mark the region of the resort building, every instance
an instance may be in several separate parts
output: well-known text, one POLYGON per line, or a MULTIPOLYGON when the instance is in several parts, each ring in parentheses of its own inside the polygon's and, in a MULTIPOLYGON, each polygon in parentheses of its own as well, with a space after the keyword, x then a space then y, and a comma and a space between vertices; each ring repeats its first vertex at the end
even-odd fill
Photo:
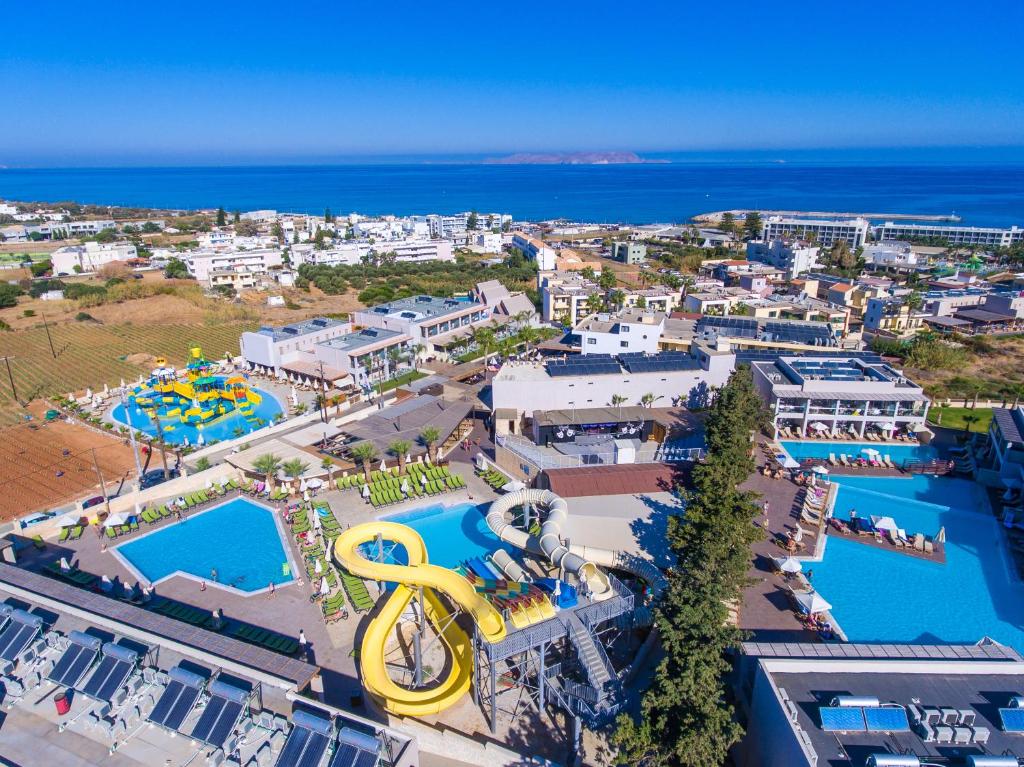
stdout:
POLYGON ((273 268, 283 266, 282 250, 275 248, 250 250, 235 250, 219 252, 196 250, 183 253, 182 258, 190 272, 198 281, 209 284, 212 273, 230 270, 242 270, 254 275, 265 275, 273 268))
POLYGON ((724 384, 735 366, 735 355, 695 344, 691 352, 664 352, 657 354, 588 355, 535 362, 507 362, 492 380, 492 403, 496 421, 504 421, 504 427, 516 434, 522 417, 530 418, 536 410, 587 408, 608 406, 621 395, 628 399, 621 404, 637 404, 647 394, 653 403, 665 405, 680 401, 696 405, 707 404, 711 398, 713 388, 724 384))
POLYGON ((574 327, 586 316, 591 313, 591 297, 596 295, 602 304, 605 292, 600 286, 578 274, 561 272, 550 272, 538 276, 542 305, 542 319, 546 322, 555 322, 574 327))
POLYGON ((392 378, 399 366, 407 363, 409 336, 401 331, 369 327, 317 343, 314 352, 317 361, 329 367, 350 374, 357 385, 365 386, 392 378))
POLYGON ((1010 408, 993 408, 993 416, 988 433, 990 438, 992 466, 1001 479, 1016 481, 1018 489, 1024 487, 1024 409, 1018 406, 1010 408))
POLYGON ((241 354, 250 369, 258 369, 274 374, 280 374, 290 369, 310 372, 317 361, 315 350, 317 345, 352 332, 351 323, 324 317, 312 319, 278 327, 265 326, 254 332, 244 332, 240 338, 241 354))
POLYGON ((875 335, 898 339, 910 338, 918 333, 924 326, 925 314, 918 310, 911 309, 907 302, 907 295, 872 298, 868 299, 867 309, 864 315, 864 335, 875 335))
POLYGON ((487 306, 469 299, 444 298, 421 295, 417 295, 357 311, 352 314, 352 319, 356 326, 392 330, 407 335, 412 346, 423 346, 426 353, 444 353, 449 347, 465 341, 472 332, 473 326, 488 322, 491 318, 491 313, 487 306))
POLYGON ((754 385, 770 407, 773 430, 777 436, 782 428, 804 435, 814 433, 852 433, 863 438, 868 427, 885 432, 924 430, 929 401, 922 388, 882 361, 838 355, 834 357, 803 358, 796 356, 783 356, 771 361, 752 362, 754 385))
POLYGON ((94 242, 87 242, 81 245, 67 246, 58 249, 50 255, 54 276, 70 275, 83 272, 93 272, 112 262, 126 261, 137 258, 137 250, 135 245, 126 242, 105 244, 94 242))
MULTIPOLYGON (((447 215, 430 214, 425 218, 429 228, 431 237, 442 239, 454 239, 459 235, 465 235, 468 229, 470 217, 474 214, 468 212, 457 213, 459 214, 447 215)), ((491 213, 487 214, 476 214, 477 220, 477 229, 486 231, 501 230, 504 226, 512 221, 511 215, 507 214, 491 213)))
POLYGON ((634 265, 645 263, 647 259, 647 250, 645 244, 636 242, 613 242, 611 246, 611 257, 625 264, 634 265))
POLYGON ((688 292, 683 301, 682 309, 686 312, 710 315, 726 316, 734 313, 759 301, 762 297, 759 293, 740 287, 725 287, 706 291, 688 292))
POLYGON ((874 229, 875 239, 884 241, 891 240, 916 240, 941 241, 950 245, 973 245, 989 247, 1008 247, 1014 243, 1024 242, 1024 229, 1016 226, 1008 228, 931 225, 888 221, 874 229))
POLYGON ((493 317, 521 318, 530 324, 537 323, 539 312, 526 294, 521 292, 511 293, 499 280, 492 280, 476 284, 475 294, 477 301, 486 305, 493 317))
POLYGON ((869 222, 863 218, 823 220, 795 218, 780 216, 769 216, 764 219, 761 240, 766 241, 796 237, 803 240, 812 240, 824 247, 832 247, 836 242, 843 240, 853 249, 861 246, 867 241, 870 228, 869 222))
POLYGON ((628 309, 616 315, 604 313, 591 314, 574 329, 581 339, 581 350, 583 354, 596 354, 613 355, 638 352, 652 354, 658 351, 661 338, 665 327, 666 317, 664 313, 632 309, 628 309))
POLYGON ((634 308, 670 313, 680 307, 683 301, 681 290, 669 288, 665 286, 656 286, 647 288, 639 289, 617 288, 622 294, 624 308, 634 308))
POLYGON ((747 243, 747 257, 750 261, 754 261, 773 266, 784 270, 787 279, 791 279, 820 266, 817 262, 817 258, 820 248, 798 240, 777 239, 769 241, 754 240, 747 243))
POLYGON ((556 268, 557 250, 537 238, 524 232, 514 232, 512 239, 512 247, 521 251, 527 259, 536 262, 538 271, 550 271, 556 268))
POLYGON ((944 645, 819 643, 811 644, 751 642, 743 644, 738 658, 735 690, 740 716, 746 723, 746 735, 730 754, 738 767, 858 767, 862 765, 907 767, 931 764, 1013 766, 1024 753, 1021 736, 1024 713, 1019 695, 1024 686, 1024 662, 1014 649, 987 640, 973 645, 944 645))
POLYGON ((866 263, 870 267, 904 270, 914 270, 918 264, 918 256, 909 242, 901 241, 881 241, 883 242, 869 243, 864 246, 863 257, 866 263))
POLYGON ((796 353, 808 350, 818 350, 838 346, 838 339, 832 325, 822 322, 776 319, 761 317, 722 317, 706 315, 695 321, 694 335, 700 340, 716 348, 728 348, 734 350, 748 350, 769 349, 786 350, 796 353))

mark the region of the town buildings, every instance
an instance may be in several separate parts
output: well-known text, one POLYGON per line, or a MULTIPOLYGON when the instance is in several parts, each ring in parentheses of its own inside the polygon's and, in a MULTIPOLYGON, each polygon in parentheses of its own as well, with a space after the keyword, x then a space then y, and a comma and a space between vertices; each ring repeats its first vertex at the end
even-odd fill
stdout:
POLYGON ((486 305, 470 299, 465 300, 418 295, 352 312, 352 320, 358 327, 380 328, 399 332, 408 336, 413 346, 423 346, 425 354, 444 354, 449 347, 464 342, 471 335, 473 326, 488 322, 491 318, 491 311, 486 305))
POLYGON ((768 216, 763 219, 762 240, 767 241, 795 237, 805 240, 813 239, 818 245, 831 248, 837 241, 843 240, 853 249, 862 246, 869 239, 870 223, 863 218, 825 220, 778 216, 768 216))
POLYGON ((241 355, 250 368, 257 368, 275 375, 290 371, 307 373, 312 372, 318 360, 316 354, 316 345, 350 333, 352 329, 351 323, 324 317, 307 320, 278 327, 265 326, 256 331, 243 332, 240 339, 241 355))
POLYGON ((128 242, 104 244, 90 241, 80 245, 66 246, 55 250, 50 256, 54 276, 63 276, 86 272, 95 272, 108 263, 128 261, 137 257, 137 247, 128 242))
POLYGON ((647 249, 645 244, 631 241, 627 242, 616 241, 611 244, 611 257, 626 264, 637 265, 646 262, 647 256, 647 249))
POLYGON ((1015 243, 1024 242, 1024 229, 1016 226, 1007 228, 985 227, 950 226, 887 221, 874 229, 875 239, 883 241, 895 240, 936 241, 951 245, 994 247, 1008 247, 1015 243))
POLYGON ((817 260, 820 248, 803 241, 782 239, 768 240, 753 240, 747 243, 747 259, 763 263, 785 270, 786 279, 791 279, 803 273, 819 267, 817 260))

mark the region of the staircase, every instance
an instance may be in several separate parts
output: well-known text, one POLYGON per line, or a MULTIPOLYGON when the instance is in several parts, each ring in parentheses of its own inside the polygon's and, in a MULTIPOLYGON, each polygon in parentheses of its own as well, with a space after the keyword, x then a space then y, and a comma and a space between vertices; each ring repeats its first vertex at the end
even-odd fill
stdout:
POLYGON ((607 684, 616 678, 605 653, 601 651, 595 642, 591 633, 575 614, 570 614, 568 624, 570 640, 576 649, 582 666, 590 683, 599 693, 599 697, 604 697, 607 684))

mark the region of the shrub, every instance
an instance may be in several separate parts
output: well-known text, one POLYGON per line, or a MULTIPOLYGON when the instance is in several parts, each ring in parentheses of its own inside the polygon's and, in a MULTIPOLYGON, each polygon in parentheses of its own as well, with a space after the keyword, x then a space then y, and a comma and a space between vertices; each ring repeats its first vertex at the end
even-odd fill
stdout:
POLYGON ((75 320, 81 322, 96 322, 95 318, 89 314, 85 312, 78 312, 75 317, 75 320))
POLYGON ((23 316, 27 318, 27 317, 31 317, 35 316, 35 311, 31 309, 25 309, 23 312, 23 316))
POLYGON ((0 308, 4 308, 16 306, 18 297, 24 292, 18 286, 7 283, 0 283, 0 308))

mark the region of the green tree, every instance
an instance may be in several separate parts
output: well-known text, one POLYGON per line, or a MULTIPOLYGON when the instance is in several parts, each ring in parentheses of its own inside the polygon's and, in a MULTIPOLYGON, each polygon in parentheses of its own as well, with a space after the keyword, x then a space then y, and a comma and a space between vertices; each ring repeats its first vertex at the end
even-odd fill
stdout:
POLYGON ((322 250, 326 249, 325 231, 318 227, 317 228, 314 237, 314 248, 317 250, 322 250))
POLYGON ((743 732, 726 695, 726 677, 731 667, 726 657, 739 643, 742 632, 728 624, 728 605, 739 602, 747 578, 752 544, 760 538, 761 530, 753 523, 760 509, 753 494, 737 489, 755 468, 751 452, 752 436, 765 422, 765 408, 754 388, 749 368, 743 367, 733 373, 712 404, 706 424, 707 459, 694 467, 686 497, 686 513, 669 519, 668 542, 677 562, 667 573, 668 585, 655 614, 664 654, 649 688, 642 695, 638 718, 620 715, 612 740, 619 750, 619 762, 648 767, 720 767, 743 732))
POLYGON ((603 269, 598 280, 598 283, 601 288, 605 290, 609 290, 617 286, 617 280, 615 274, 611 269, 603 269))
POLYGON ((328 472, 328 487, 330 488, 333 484, 333 475, 334 461, 328 456, 326 456, 321 460, 320 467, 328 472))
POLYGON ((424 444, 427 449, 427 455, 428 459, 433 458, 433 446, 440 440, 440 432, 438 428, 434 426, 425 426, 419 434, 420 441, 424 444))
POLYGON ((309 467, 309 463, 299 458, 293 458, 282 463, 281 468, 285 475, 293 482, 299 478, 306 472, 309 467))
POLYGON ((611 406, 616 407, 621 415, 621 406, 627 401, 627 397, 625 395, 617 394, 613 394, 610 402, 611 406))
POLYGON ((16 306, 18 301, 18 297, 23 294, 22 289, 16 285, 0 282, 0 308, 7 308, 16 306))
POLYGON ((366 441, 355 445, 350 451, 352 458, 361 464, 363 469, 365 479, 368 483, 370 479, 371 464, 377 459, 379 454, 375 445, 371 442, 366 441))
POLYGON ((191 275, 188 270, 187 265, 180 259, 175 258, 170 260, 165 268, 164 273, 165 277, 169 279, 190 279, 191 275))
POLYGON ((731 212, 725 212, 722 217, 718 229, 729 234, 734 234, 736 231, 736 226, 735 215, 731 212))
POLYGON ((404 473, 405 464, 404 461, 405 457, 409 452, 411 448, 411 442, 407 440, 395 440, 390 443, 388 449, 391 453, 397 457, 399 466, 399 472, 404 473))
POLYGON ((596 274, 592 266, 587 266, 580 271, 580 275, 586 280, 592 282, 596 282, 597 278, 596 274))
POLYGON ((223 207, 218 207, 216 215, 216 226, 221 227, 226 226, 227 220, 226 213, 223 207))
POLYGON ((478 227, 478 216, 476 212, 472 211, 469 215, 467 219, 467 230, 476 230, 478 227))
POLYGON ((587 297, 586 304, 588 312, 592 314, 598 312, 603 308, 604 303, 604 299, 599 293, 593 293, 587 297))
POLYGON ((241 220, 241 215, 240 211, 236 209, 233 214, 233 223, 238 224, 241 220))
POLYGON ((920 310, 923 305, 923 297, 920 292, 915 290, 908 295, 906 299, 906 303, 911 312, 916 312, 920 310))
POLYGON ((259 455, 253 462, 253 468, 265 476, 266 483, 272 490, 274 482, 274 476, 282 464, 281 459, 277 456, 271 453, 259 455))
POLYGON ((198 472, 202 472, 211 468, 211 463, 207 457, 203 456, 198 459, 195 466, 195 470, 198 472))
POLYGON ((324 213, 324 217, 325 223, 333 223, 335 219, 331 211, 330 207, 326 207, 324 213))
POLYGON ((857 263, 857 256, 850 249, 848 243, 841 239, 836 241, 830 250, 827 259, 830 266, 836 269, 843 270, 849 270, 854 268, 857 263))
POLYGON ((744 222, 744 232, 747 239, 756 239, 760 238, 762 231, 762 220, 758 211, 752 211, 748 213, 744 222))
POLYGON ((640 397, 639 403, 643 407, 648 408, 652 408, 656 401, 663 398, 663 396, 657 396, 652 393, 646 393, 640 397))
POLYGON ((484 362, 490 357, 490 351, 494 344, 496 339, 496 335, 493 329, 485 326, 474 326, 471 331, 471 337, 474 342, 484 353, 484 362))

